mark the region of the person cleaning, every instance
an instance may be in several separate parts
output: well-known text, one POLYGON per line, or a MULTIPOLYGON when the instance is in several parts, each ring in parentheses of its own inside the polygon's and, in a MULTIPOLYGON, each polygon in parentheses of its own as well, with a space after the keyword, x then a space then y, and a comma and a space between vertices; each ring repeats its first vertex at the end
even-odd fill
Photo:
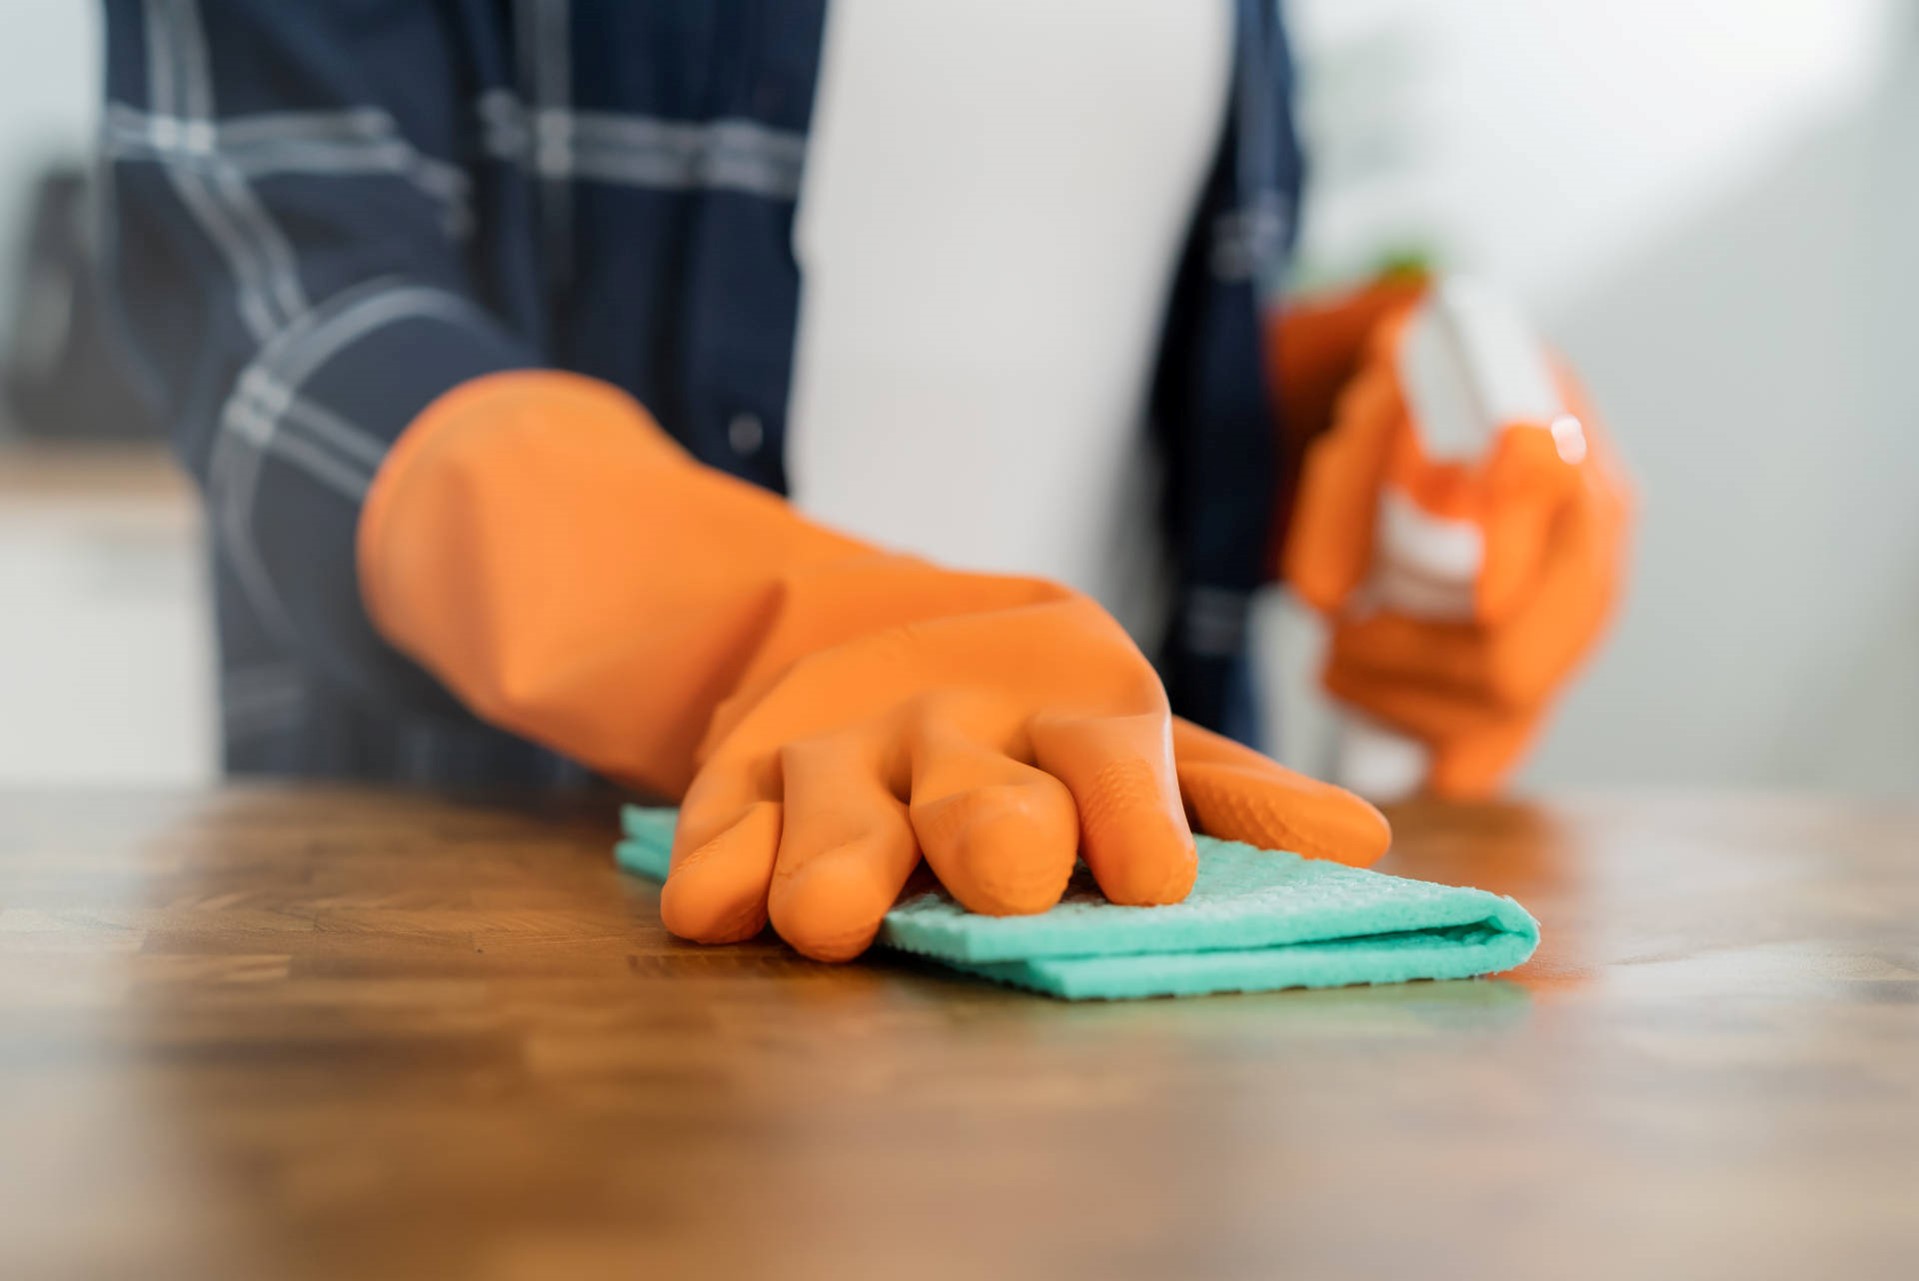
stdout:
MULTIPOLYGON (((203 490, 213 547, 227 769, 461 787, 571 787, 599 778, 682 806, 661 913, 674 934, 720 944, 773 928, 802 953, 834 961, 858 955, 920 861, 976 913, 1035 914, 1056 903, 1078 859, 1118 904, 1177 903, 1193 885, 1193 830, 1360 865, 1384 852, 1388 825, 1367 802, 1258 754, 1246 649, 1247 601, 1266 578, 1276 515, 1325 489, 1367 526, 1388 395, 1348 404, 1393 327, 1376 308, 1270 320, 1301 184, 1285 36, 1271 3, 971 4, 723 0, 701 5, 544 0, 291 6, 266 0, 109 0, 105 123, 110 278, 131 353, 203 490), (1172 579, 1150 662, 1113 613, 1149 576, 1112 571, 1113 531, 1153 526, 1172 579), (795 210, 803 244, 822 218, 868 217, 862 251, 800 274, 795 210), (1144 504, 1126 479, 1150 450, 1163 472, 1163 500, 1144 504), (964 560, 968 532, 992 548, 990 572, 949 569, 912 551, 964 560), (789 461, 824 500, 806 515, 785 500, 789 461), (1281 403, 1269 394, 1267 342, 1280 344, 1281 403), (877 355, 850 363, 848 324, 877 355)), ((1510 645, 1488 626, 1410 622, 1353 654, 1345 693, 1430 736, 1536 722, 1555 680, 1497 680, 1510 645)), ((1614 579, 1584 556, 1579 645, 1590 642, 1614 579)))

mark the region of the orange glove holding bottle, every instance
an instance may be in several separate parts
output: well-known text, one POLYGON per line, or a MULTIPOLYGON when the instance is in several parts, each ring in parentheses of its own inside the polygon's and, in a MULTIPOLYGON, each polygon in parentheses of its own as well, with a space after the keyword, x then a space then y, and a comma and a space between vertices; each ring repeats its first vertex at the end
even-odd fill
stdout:
POLYGON ((1629 487, 1579 386, 1532 338, 1503 299, 1467 281, 1438 284, 1400 276, 1330 302, 1294 307, 1271 332, 1283 413, 1300 458, 1300 478, 1278 568, 1300 597, 1333 624, 1325 686, 1370 721, 1348 744, 1377 750, 1393 730, 1423 748, 1409 779, 1397 763, 1380 770, 1349 749, 1339 778, 1375 796, 1419 788, 1446 797, 1484 796, 1496 790, 1535 737, 1551 701, 1600 635, 1619 592, 1630 512, 1629 487))
POLYGON ((1193 824, 1210 834, 1357 864, 1375 860, 1390 840, 1384 820, 1366 803, 1171 716, 1155 672, 1118 626, 1090 599, 1045 581, 954 572, 872 548, 803 520, 783 500, 693 462, 622 392, 584 377, 538 371, 489 376, 448 392, 407 429, 374 482, 358 532, 361 591, 376 626, 487 720, 570 755, 618 781, 683 802, 662 915, 676 935, 709 943, 751 938, 768 922, 805 954, 837 961, 862 952, 922 855, 956 899, 977 912, 1018 915, 1052 907, 1080 855, 1113 901, 1152 905, 1182 900, 1194 879, 1193 824))

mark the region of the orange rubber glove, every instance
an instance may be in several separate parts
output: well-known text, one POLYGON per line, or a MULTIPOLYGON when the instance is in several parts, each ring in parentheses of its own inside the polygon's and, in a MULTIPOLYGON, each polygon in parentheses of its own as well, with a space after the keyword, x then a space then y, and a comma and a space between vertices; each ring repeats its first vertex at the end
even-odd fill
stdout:
POLYGON ((544 372, 493 375, 448 392, 404 432, 372 486, 358 532, 362 595, 377 627, 489 721, 566 753, 626 784, 683 801, 662 916, 673 933, 705 943, 747 939, 771 922, 802 953, 836 961, 863 952, 922 855, 956 899, 977 912, 1041 912, 1057 902, 1078 855, 1114 902, 1154 905, 1182 900, 1195 875, 1192 830, 1353 863, 1371 862, 1390 840, 1384 820, 1366 803, 1171 716, 1158 677, 1119 627, 1091 600, 1049 582, 954 572, 871 548, 805 521, 777 497, 694 463, 623 393, 583 377, 544 372))
POLYGON ((1447 797, 1485 796, 1497 790, 1537 735, 1551 702, 1600 635, 1620 592, 1631 507, 1629 489, 1601 427, 1572 375, 1556 365, 1551 372, 1565 413, 1550 421, 1509 423, 1498 434, 1489 456, 1466 462, 1433 457, 1423 443, 1403 375, 1409 317, 1424 295, 1424 282, 1400 279, 1288 313, 1270 334, 1288 428, 1303 439, 1300 481, 1282 554, 1282 574, 1306 603, 1333 622, 1325 686, 1342 701, 1427 745, 1430 763, 1425 790, 1447 797), (1380 547, 1382 520, 1416 527, 1408 543, 1436 548, 1432 563, 1390 559, 1380 547), (1462 532, 1473 571, 1466 592, 1444 577, 1462 532), (1381 607, 1381 599, 1419 603, 1420 609, 1381 607))

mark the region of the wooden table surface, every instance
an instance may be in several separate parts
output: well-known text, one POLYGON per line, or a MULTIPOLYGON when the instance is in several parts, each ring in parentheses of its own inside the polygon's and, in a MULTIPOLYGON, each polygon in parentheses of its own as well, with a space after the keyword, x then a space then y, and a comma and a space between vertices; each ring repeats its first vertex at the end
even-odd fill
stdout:
POLYGON ((0 1276, 668 1276, 1185 1278, 1302 1276, 1911 1277, 1919 1274, 1919 811, 1803 800, 1597 797, 1538 807, 1402 809, 1386 870, 1514 893, 1542 919, 1546 940, 1535 962, 1505 980, 1078 1006, 962 981, 894 960, 833 969, 800 961, 771 943, 707 951, 674 943, 658 927, 655 890, 614 873, 611 808, 462 804, 392 792, 266 788, 188 794, 0 793, 0 1276))

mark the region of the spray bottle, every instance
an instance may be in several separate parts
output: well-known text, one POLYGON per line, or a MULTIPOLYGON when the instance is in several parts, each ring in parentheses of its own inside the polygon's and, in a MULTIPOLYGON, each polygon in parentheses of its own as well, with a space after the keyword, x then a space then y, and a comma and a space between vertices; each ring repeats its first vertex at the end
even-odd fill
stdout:
MULTIPOLYGON (((1514 467, 1516 457, 1538 456, 1547 439, 1559 462, 1576 465, 1586 454, 1582 425, 1564 404, 1546 348, 1509 297, 1480 281, 1455 277, 1435 282, 1407 317, 1397 348, 1397 370, 1412 439, 1396 440, 1380 492, 1369 573, 1349 606, 1355 613, 1385 609, 1424 620, 1489 624, 1510 610, 1537 560, 1566 467, 1514 467), (1497 530, 1497 545, 1489 550, 1489 530, 1497 530)), ((1339 730, 1335 771, 1340 783, 1374 800, 1393 800, 1417 792, 1429 774, 1430 758, 1426 746, 1349 708, 1339 730)))

